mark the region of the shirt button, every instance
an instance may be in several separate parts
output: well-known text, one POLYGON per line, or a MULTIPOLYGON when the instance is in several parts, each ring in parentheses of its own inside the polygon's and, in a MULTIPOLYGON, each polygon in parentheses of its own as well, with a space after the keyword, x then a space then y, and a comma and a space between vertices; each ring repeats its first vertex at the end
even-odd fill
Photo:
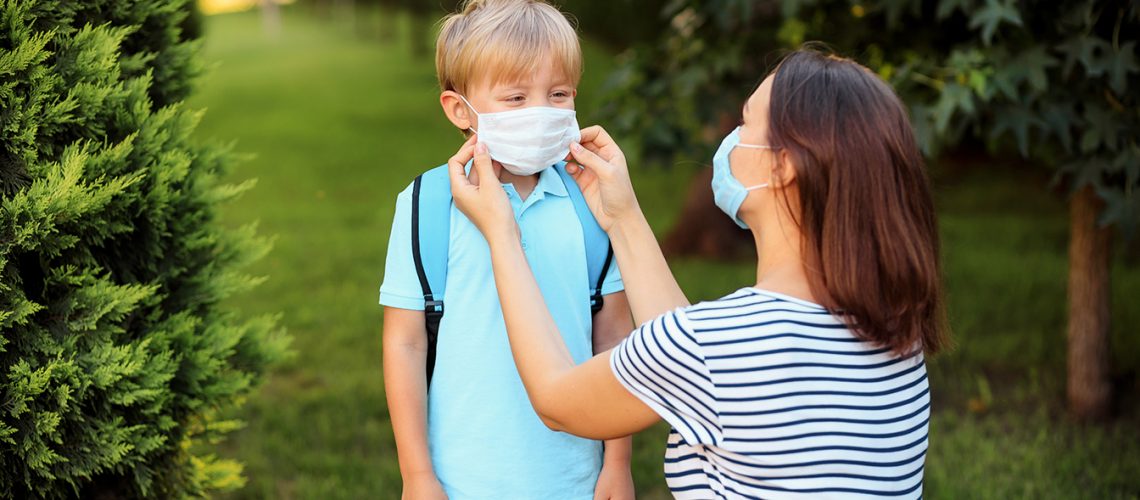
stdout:
POLYGON ((526 241, 524 240, 522 240, 522 247, 525 251, 528 247, 528 245, 526 241))

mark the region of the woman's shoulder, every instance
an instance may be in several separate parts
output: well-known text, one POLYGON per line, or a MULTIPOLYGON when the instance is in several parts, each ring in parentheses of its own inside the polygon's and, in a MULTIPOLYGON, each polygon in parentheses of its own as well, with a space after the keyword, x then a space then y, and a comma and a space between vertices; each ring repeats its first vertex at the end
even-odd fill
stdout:
POLYGON ((827 332, 829 336, 847 339, 850 335, 844 322, 821 305, 779 293, 752 287, 745 287, 718 299, 701 302, 677 311, 679 325, 697 338, 718 342, 727 341, 740 336, 752 337, 760 330, 778 330, 782 332, 807 329, 827 332))
POLYGON ((745 287, 715 300, 703 301, 680 310, 679 313, 688 318, 699 318, 708 316, 717 317, 722 317, 728 314, 750 313, 754 314, 773 313, 783 312, 832 316, 830 312, 821 305, 787 295, 753 287, 745 287))

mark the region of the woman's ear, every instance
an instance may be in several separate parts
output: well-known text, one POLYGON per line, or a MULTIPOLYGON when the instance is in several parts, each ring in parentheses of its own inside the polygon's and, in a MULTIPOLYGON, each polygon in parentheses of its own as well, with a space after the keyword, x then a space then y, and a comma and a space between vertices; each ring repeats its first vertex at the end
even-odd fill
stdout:
POLYGON ((771 186, 774 188, 784 188, 795 183, 798 167, 795 160, 795 156, 786 149, 779 149, 776 156, 776 162, 772 169, 771 186))
POLYGON ((440 103, 443 110, 449 121, 455 126, 461 130, 468 130, 474 126, 473 113, 457 92, 448 90, 441 93, 440 98, 440 103))

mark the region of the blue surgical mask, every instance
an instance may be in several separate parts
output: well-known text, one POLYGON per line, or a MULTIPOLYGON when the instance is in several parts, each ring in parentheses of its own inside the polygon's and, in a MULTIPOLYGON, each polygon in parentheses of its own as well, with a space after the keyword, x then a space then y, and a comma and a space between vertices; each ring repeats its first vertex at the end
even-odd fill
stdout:
POLYGON ((748 229, 747 225, 738 215, 739 210, 750 191, 757 189, 768 187, 769 183, 745 187, 733 176, 730 165, 730 153, 737 147, 756 149, 775 149, 770 146, 740 143, 739 126, 725 137, 713 158, 713 164, 714 172, 711 184, 716 205, 742 228, 748 229))

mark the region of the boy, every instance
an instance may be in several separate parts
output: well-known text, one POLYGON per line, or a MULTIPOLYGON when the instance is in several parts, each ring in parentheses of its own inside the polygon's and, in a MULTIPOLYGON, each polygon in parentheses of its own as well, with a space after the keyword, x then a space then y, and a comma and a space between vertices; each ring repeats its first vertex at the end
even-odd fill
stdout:
MULTIPOLYGON (((422 203, 415 183, 398 196, 379 303, 385 306, 383 333, 385 386, 404 484, 404 498, 500 499, 558 499, 633 498, 629 437, 598 443, 548 430, 533 411, 514 366, 497 295, 486 241, 467 218, 451 205, 445 249, 424 249, 422 233, 413 242, 412 211, 422 203), (430 320, 423 266, 413 255, 446 250, 446 284, 433 369, 427 332, 430 320)), ((633 327, 617 265, 599 266, 602 309, 592 312, 586 253, 587 224, 570 198, 578 188, 555 169, 578 134, 573 102, 581 71, 581 53, 576 32, 558 10, 538 0, 471 0, 442 23, 436 58, 443 111, 453 125, 487 146, 515 212, 540 288, 577 362, 616 345, 633 327)), ((419 224, 420 233, 433 228, 419 224)))

